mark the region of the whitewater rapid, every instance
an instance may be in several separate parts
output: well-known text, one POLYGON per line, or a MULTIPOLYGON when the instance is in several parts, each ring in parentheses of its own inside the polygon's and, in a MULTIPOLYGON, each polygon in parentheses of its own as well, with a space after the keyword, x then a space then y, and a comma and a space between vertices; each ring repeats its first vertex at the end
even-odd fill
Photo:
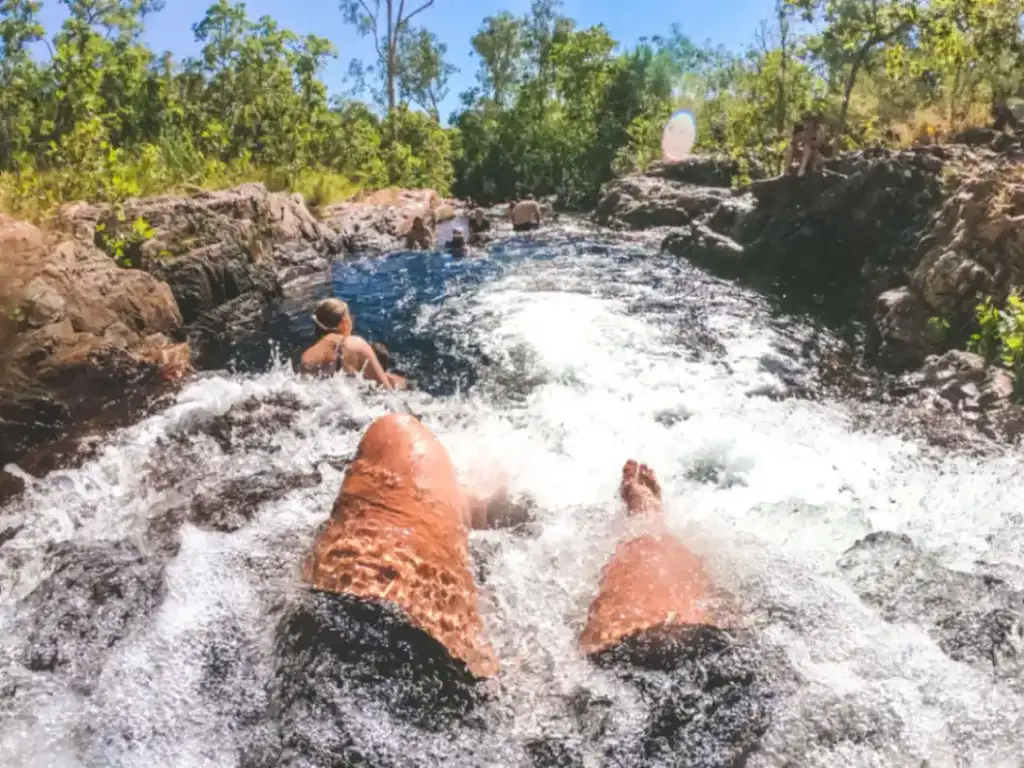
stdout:
MULTIPOLYGON (((893 622, 858 595, 837 565, 844 552, 873 531, 903 534, 942 567, 972 573, 980 567, 999 568, 1013 589, 1024 589, 1024 535, 1019 454, 993 449, 983 458, 947 452, 863 423, 866 406, 788 396, 802 370, 800 323, 780 324, 760 298, 655 255, 651 245, 567 227, 541 238, 512 239, 494 249, 483 277, 470 279, 441 255, 432 268, 453 273, 429 303, 404 293, 408 338, 432 339, 473 383, 440 387, 445 371, 420 368, 439 394, 412 392, 402 396, 444 443, 462 474, 505 470, 513 494, 532 498, 538 518, 529 533, 475 532, 472 551, 487 564, 483 607, 487 630, 503 666, 485 723, 435 733, 401 723, 366 699, 350 703, 357 741, 383 765, 532 765, 524 743, 562 731, 588 766, 610 764, 567 720, 580 689, 613 702, 612 731, 633 732, 644 715, 634 695, 609 674, 580 659, 573 644, 619 525, 616 491, 623 461, 634 457, 651 465, 662 483, 670 526, 705 559, 717 584, 737 597, 759 642, 783 659, 770 727, 747 764, 765 768, 856 766, 1010 768, 1024 765, 1024 683, 952 657, 935 641, 930 614, 893 622)), ((242 766, 262 736, 278 617, 299 590, 299 566, 341 483, 343 467, 369 420, 396 408, 396 401, 350 379, 307 380, 280 361, 264 372, 202 374, 143 422, 104 437, 101 448, 81 468, 50 473, 2 513, 21 530, 0 548, 0 764, 7 766, 242 766), (81 604, 72 619, 48 606, 64 599, 81 604), (40 661, 34 648, 48 643, 59 649, 40 661), (232 518, 215 526, 203 521, 212 513, 232 518), (221 496, 230 509, 209 513, 221 496)), ((376 327, 401 364, 403 350, 376 327)))

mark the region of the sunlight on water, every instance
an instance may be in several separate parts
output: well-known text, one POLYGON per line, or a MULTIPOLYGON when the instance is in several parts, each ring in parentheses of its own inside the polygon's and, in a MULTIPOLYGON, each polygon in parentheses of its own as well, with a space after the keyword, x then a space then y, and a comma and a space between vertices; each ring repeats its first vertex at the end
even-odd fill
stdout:
MULTIPOLYGON (((766 361, 780 345, 757 300, 676 266, 637 260, 638 246, 601 241, 613 255, 594 256, 580 231, 565 230, 555 260, 523 260, 530 241, 507 245, 508 266, 494 279, 447 288, 440 304, 418 306, 413 332, 450 338, 451 354, 486 354, 476 388, 435 398, 415 391, 403 396, 440 437, 465 477, 507 471, 511 492, 533 497, 539 518, 532 534, 474 533, 474 551, 488 553, 483 597, 487 629, 503 663, 489 728, 422 733, 363 702, 346 704, 359 748, 390 765, 529 765, 521 744, 562 729, 578 691, 614 702, 608 733, 636 734, 645 716, 637 698, 613 676, 582 661, 573 644, 620 524, 615 499, 622 463, 631 456, 650 463, 663 484, 671 527, 704 556, 719 585, 736 596, 764 645, 780 650, 792 670, 779 676, 780 702, 753 766, 1020 766, 1024 692, 977 666, 952 660, 930 633, 931 615, 891 624, 855 593, 836 565, 843 553, 872 530, 904 533, 946 566, 972 571, 978 561, 1024 569, 1024 528, 1019 510, 1020 469, 1016 455, 972 460, 849 426, 852 406, 751 395, 784 387, 766 361), (710 335, 725 352, 703 343, 710 335)), ((203 375, 184 388, 171 407, 116 435, 80 470, 52 473, 10 509, 25 526, 0 552, 0 763, 13 766, 238 766, 265 707, 277 619, 298 590, 299 565, 327 512, 363 428, 396 403, 350 380, 307 381, 282 366, 253 376, 203 375), (151 611, 128 611, 119 634, 88 640, 92 615, 39 630, 49 606, 41 586, 62 578, 50 550, 68 542, 106 557, 117 542, 128 542, 136 558, 105 599, 114 604, 155 572, 159 588, 151 611), (44 636, 60 640, 54 662, 26 664, 26 646, 44 636), (216 502, 238 494, 230 520, 216 502)), ((580 744, 586 765, 604 765, 600 751, 588 752, 585 737, 580 744)), ((84 599, 69 577, 67 599, 84 599)))

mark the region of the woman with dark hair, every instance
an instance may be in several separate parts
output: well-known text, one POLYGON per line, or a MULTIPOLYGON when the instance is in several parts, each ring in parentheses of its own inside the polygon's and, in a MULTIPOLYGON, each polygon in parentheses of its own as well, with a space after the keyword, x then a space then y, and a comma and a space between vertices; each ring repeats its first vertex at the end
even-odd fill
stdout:
POLYGON ((300 372, 312 374, 330 375, 338 371, 343 371, 348 374, 358 375, 380 384, 389 390, 405 387, 406 381, 402 377, 386 373, 371 345, 364 339, 353 334, 354 323, 348 305, 340 299, 332 298, 320 301, 316 306, 312 318, 319 336, 318 340, 302 354, 299 367, 300 372))

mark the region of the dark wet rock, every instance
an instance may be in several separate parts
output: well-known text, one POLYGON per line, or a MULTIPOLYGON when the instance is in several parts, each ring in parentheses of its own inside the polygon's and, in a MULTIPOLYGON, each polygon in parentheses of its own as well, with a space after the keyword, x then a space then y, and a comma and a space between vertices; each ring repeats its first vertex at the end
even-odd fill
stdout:
POLYGON ((746 161, 742 165, 739 160, 723 155, 693 155, 677 163, 654 162, 647 171, 647 175, 657 178, 699 186, 729 188, 742 178, 753 180, 763 178, 766 174, 763 168, 755 162, 746 161))
POLYGON ((956 571, 941 565, 937 557, 920 550, 908 536, 883 531, 868 535, 844 553, 838 565, 845 578, 864 601, 878 609, 885 620, 895 623, 928 624, 930 633, 949 657, 985 670, 1009 685, 1024 687, 1024 658, 1020 650, 1024 641, 1024 593, 981 563, 974 573, 956 571))
POLYGON ((667 235, 662 244, 662 250, 701 266, 705 266, 724 275, 737 275, 742 268, 744 251, 743 247, 726 236, 719 234, 700 224, 695 224, 672 232, 667 235))
POLYGON ((928 325, 929 315, 925 304, 908 286, 883 292, 877 299, 874 322, 878 337, 875 353, 878 359, 891 369, 902 371, 921 365, 928 356, 938 351, 938 343, 928 325))
MULTIPOLYGON (((303 590, 280 624, 275 651, 277 667, 268 689, 267 728, 262 737, 249 746, 241 764, 247 768, 289 766, 395 765, 397 755, 378 755, 369 723, 379 724, 382 713, 405 725, 437 734, 455 722, 465 722, 482 703, 482 689, 436 641, 410 625, 402 613, 389 604, 303 590)), ((402 764, 413 764, 414 756, 404 754, 407 745, 396 745, 406 759, 402 764)))
POLYGON ((699 186, 647 176, 627 176, 607 184, 595 213, 595 219, 600 223, 635 229, 669 226, 682 226, 714 210, 722 200, 729 198, 731 194, 730 190, 699 186))
POLYGON ((19 623, 24 626, 25 645, 22 651, 22 662, 31 670, 70 674, 86 686, 114 646, 145 623, 162 598, 165 559, 146 554, 126 541, 83 544, 63 543, 49 546, 44 559, 54 570, 21 602, 19 623))
POLYGON ((315 486, 323 480, 318 472, 304 473, 264 473, 235 478, 197 491, 192 497, 187 520, 198 527, 226 533, 234 532, 248 524, 263 505, 283 498, 293 490, 315 486))
POLYGON ((676 203, 671 183, 660 177, 629 176, 609 184, 596 215, 597 221, 634 227, 679 226, 681 231, 666 238, 665 248, 719 275, 744 281, 776 297, 791 311, 808 312, 842 329, 871 320, 878 293, 905 285, 917 258, 919 241, 942 202, 943 157, 927 148, 916 151, 875 150, 847 155, 830 162, 822 173, 759 179, 731 193, 712 187, 687 187, 686 200, 701 202, 687 207, 676 203))

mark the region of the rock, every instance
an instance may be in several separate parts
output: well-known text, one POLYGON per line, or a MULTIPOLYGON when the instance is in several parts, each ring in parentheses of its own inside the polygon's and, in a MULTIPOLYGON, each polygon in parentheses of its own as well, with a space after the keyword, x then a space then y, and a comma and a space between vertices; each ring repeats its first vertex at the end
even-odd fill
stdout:
POLYGON ((698 223, 672 232, 665 237, 661 249, 700 266, 708 266, 725 272, 739 271, 744 253, 743 247, 723 235, 718 234, 698 223))
POLYGON ((684 226, 717 208, 721 202, 732 195, 728 190, 701 187, 644 176, 627 176, 609 183, 603 191, 601 200, 595 212, 595 219, 598 223, 636 229, 673 226, 684 226))
POLYGON ((190 351, 182 342, 182 318, 169 287, 144 271, 120 268, 96 247, 75 241, 50 241, 36 228, 0 216, 0 243, 11 249, 2 253, 3 291, 23 321, 9 329, 2 353, 3 375, 0 385, 0 421, 5 439, 0 440, 0 465, 15 460, 32 446, 59 435, 71 422, 90 419, 121 398, 125 386, 142 386, 180 377, 190 369, 190 351))
POLYGON ((352 201, 329 206, 323 212, 323 220, 326 226, 340 235, 347 251, 352 254, 378 254, 399 249, 404 245, 403 239, 410 229, 414 218, 419 216, 434 224, 454 217, 457 210, 464 209, 465 205, 458 201, 443 199, 435 190, 409 190, 389 188, 352 201))
POLYGON ((883 292, 878 298, 875 313, 875 326, 879 335, 878 358, 887 366, 896 370, 905 370, 921 365, 927 356, 937 351, 928 331, 926 305, 908 288, 904 287, 883 292))
POLYGON ((38 277, 33 279, 25 289, 24 294, 24 306, 25 320, 31 328, 40 328, 58 322, 64 317, 66 306, 64 299, 51 285, 42 278, 38 277))
MULTIPOLYGON (((79 242, 102 246, 107 236, 124 236, 132 222, 141 218, 153 232, 149 239, 125 247, 125 259, 169 284, 184 323, 192 327, 208 312, 219 310, 217 321, 229 314, 235 327, 262 328, 263 309, 281 295, 282 283, 327 269, 328 258, 341 250, 338 236, 314 218, 301 199, 288 193, 271 193, 261 184, 244 184, 236 188, 212 192, 204 191, 186 197, 171 195, 126 201, 121 222, 110 206, 77 203, 61 207, 55 221, 60 228, 74 235, 79 242), (233 310, 220 309, 233 301, 233 310)), ((198 332, 193 336, 197 361, 211 366, 225 361, 203 342, 209 337, 198 332)))
MULTIPOLYGON (((677 163, 670 163, 658 161, 652 164, 647 172, 648 176, 699 186, 729 188, 745 174, 739 161, 723 155, 693 155, 677 163)), ((752 180, 763 178, 766 174, 763 168, 755 162, 747 162, 745 175, 752 180)))
POLYGON ((30 670, 69 674, 77 679, 78 686, 87 686, 100 670, 112 647, 131 632, 134 627, 143 625, 162 598, 164 568, 168 558, 147 557, 135 546, 125 541, 76 544, 68 542, 53 545, 43 554, 45 562, 54 564, 53 570, 23 601, 16 624, 21 630, 13 636, 26 637, 21 653, 24 665, 30 670))
POLYGON ((941 565, 938 558, 917 548, 908 536, 878 531, 869 535, 850 548, 839 561, 838 566, 844 577, 861 599, 878 609, 885 620, 895 623, 924 624, 941 649, 953 659, 978 667, 1007 684, 1024 690, 1024 657, 1021 653, 1021 639, 1024 629, 1024 594, 983 564, 971 573, 952 570, 941 565))

